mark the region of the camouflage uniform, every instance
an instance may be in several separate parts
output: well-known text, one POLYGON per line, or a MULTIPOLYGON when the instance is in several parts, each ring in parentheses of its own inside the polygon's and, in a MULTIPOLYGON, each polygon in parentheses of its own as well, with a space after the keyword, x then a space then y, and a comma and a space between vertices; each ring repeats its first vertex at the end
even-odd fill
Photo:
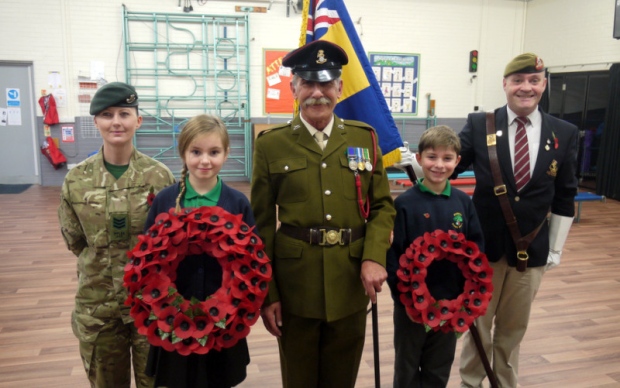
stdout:
POLYGON ((102 148, 99 153, 82 162, 68 172, 62 188, 60 205, 58 211, 62 234, 68 247, 78 258, 77 268, 78 286, 72 320, 73 331, 80 342, 80 351, 84 366, 92 387, 130 387, 130 348, 133 348, 133 365, 137 387, 151 387, 154 381, 144 374, 149 346, 145 337, 138 334, 129 313, 129 307, 124 305, 127 294, 123 284, 124 269, 127 259, 126 252, 137 243, 137 236, 142 233, 149 207, 147 197, 152 190, 154 194, 174 182, 174 177, 165 165, 137 151, 133 151, 127 171, 117 180, 105 169, 102 148))

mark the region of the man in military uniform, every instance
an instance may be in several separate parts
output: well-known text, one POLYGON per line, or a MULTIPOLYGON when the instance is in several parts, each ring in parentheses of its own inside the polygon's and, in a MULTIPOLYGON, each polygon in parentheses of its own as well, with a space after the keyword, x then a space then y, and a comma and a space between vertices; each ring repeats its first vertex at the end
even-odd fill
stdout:
POLYGON ((319 39, 288 54, 283 61, 283 66, 292 68, 291 90, 300 107, 300 113, 290 123, 275 127, 262 133, 255 142, 251 201, 258 230, 266 246, 266 251, 273 263, 274 277, 261 314, 267 330, 278 338, 282 375, 284 387, 354 387, 364 344, 368 299, 374 303, 386 277, 385 262, 395 211, 375 131, 365 123, 340 119, 333 112, 344 84, 340 78, 342 67, 349 61, 346 54, 339 46, 319 39))
POLYGON ((68 248, 78 257, 77 269, 78 286, 72 320, 73 331, 80 343, 80 352, 91 387, 130 388, 132 357, 136 386, 140 388, 153 387, 153 380, 144 374, 149 347, 146 338, 138 333, 129 314, 130 307, 124 305, 128 293, 123 286, 124 268, 127 261, 126 252, 137 244, 137 236, 142 233, 149 207, 149 197, 174 182, 174 177, 165 165, 137 151, 133 146, 132 140, 143 119, 138 113, 138 97, 134 88, 124 83, 112 82, 100 88, 91 101, 90 111, 103 140, 103 145, 99 152, 80 163, 69 171, 62 186, 61 201, 58 211, 61 231, 68 248))

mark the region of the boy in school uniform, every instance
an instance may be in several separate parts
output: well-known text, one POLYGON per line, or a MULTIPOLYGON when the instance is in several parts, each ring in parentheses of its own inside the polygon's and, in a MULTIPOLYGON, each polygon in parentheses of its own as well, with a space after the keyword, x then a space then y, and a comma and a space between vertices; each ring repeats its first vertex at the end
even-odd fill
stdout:
MULTIPOLYGON (((449 179, 460 160, 460 142, 458 137, 449 126, 437 126, 427 129, 420 139, 416 160, 422 169, 423 175, 414 186, 402 194, 395 200, 396 214, 394 229, 394 239, 387 256, 388 281, 394 302, 394 323, 395 371, 393 384, 394 388, 411 387, 446 387, 454 357, 457 338, 455 332, 427 331, 425 325, 411 320, 400 300, 400 294, 396 286, 398 280, 396 273, 399 267, 399 258, 417 237, 436 230, 453 231, 464 234, 466 239, 476 243, 483 250, 483 234, 474 206, 469 196, 462 191, 451 187, 449 179)), ((437 260, 428 267, 426 284, 431 294, 436 300, 445 299, 454 299, 463 292, 464 278, 459 268, 453 263, 447 260, 437 260)))

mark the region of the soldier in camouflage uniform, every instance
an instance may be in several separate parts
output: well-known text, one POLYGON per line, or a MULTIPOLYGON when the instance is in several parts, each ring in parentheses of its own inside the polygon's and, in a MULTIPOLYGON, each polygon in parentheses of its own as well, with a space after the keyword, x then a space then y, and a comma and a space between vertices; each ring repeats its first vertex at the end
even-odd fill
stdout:
POLYGON ((132 358, 136 387, 152 387, 154 381, 144 374, 149 346, 144 336, 138 334, 129 313, 129 307, 124 305, 128 293, 123 286, 124 267, 127 261, 126 252, 137 243, 137 237, 143 230, 151 199, 159 191, 174 182, 174 177, 165 165, 137 151, 132 142, 135 131, 141 126, 142 118, 138 113, 138 98, 134 88, 124 83, 114 82, 102 86, 91 100, 90 112, 103 139, 103 146, 97 154, 83 161, 69 171, 62 186, 61 201, 58 211, 62 234, 68 247, 78 258, 77 268, 78 286, 72 320, 73 331, 80 343, 80 352, 91 387, 130 388, 132 358))

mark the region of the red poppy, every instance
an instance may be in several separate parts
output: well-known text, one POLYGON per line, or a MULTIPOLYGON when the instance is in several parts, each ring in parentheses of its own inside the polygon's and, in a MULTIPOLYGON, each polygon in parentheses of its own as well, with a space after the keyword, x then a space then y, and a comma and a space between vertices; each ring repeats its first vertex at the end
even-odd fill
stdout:
POLYGON ((241 214, 237 215, 234 215, 230 213, 220 214, 221 218, 219 224, 213 227, 213 232, 216 233, 220 232, 224 233, 228 235, 236 235, 240 231, 240 227, 243 223, 241 214))
POLYGON ((157 315, 157 323, 158 327, 162 332, 169 333, 173 332, 173 326, 175 319, 179 312, 178 308, 174 306, 168 306, 167 308, 161 309, 157 315))
POLYGON ((437 303, 437 310, 439 314, 439 318, 441 321, 445 321, 449 320, 453 316, 455 309, 455 308, 454 304, 452 300, 448 300, 442 299, 444 300, 439 300, 437 303))
POLYGON ((141 279, 142 281, 142 275, 140 269, 132 265, 128 264, 125 267, 125 271, 123 279, 123 284, 128 290, 130 295, 134 294, 140 289, 142 284, 141 279))
POLYGON ((150 318, 150 313, 147 311, 142 311, 138 313, 137 313, 134 319, 134 324, 138 330, 138 333, 142 335, 146 335, 148 330, 148 326, 152 324, 156 326, 156 322, 155 324, 150 318))
POLYGON ((163 341, 159 334, 159 328, 156 321, 152 319, 151 319, 150 323, 146 329, 146 333, 142 334, 145 335, 148 339, 152 340, 151 344, 155 346, 161 346, 161 342, 163 342, 163 341))
POLYGON ((217 298, 212 297, 201 303, 201 307, 204 312, 215 322, 219 322, 226 317, 226 310, 224 304, 220 302, 217 298))
POLYGON ((149 274, 147 277, 143 278, 143 283, 147 285, 143 288, 142 297, 144 302, 148 304, 152 304, 165 297, 168 296, 168 289, 171 283, 169 278, 157 273, 149 274))
POLYGON ((146 304, 141 300, 137 298, 133 298, 131 296, 127 298, 131 300, 131 301, 129 305, 130 307, 130 315, 133 317, 137 316, 140 313, 146 311, 150 311, 149 306, 146 304))
POLYGON ((471 312, 479 314, 486 311, 488 306, 489 299, 478 294, 474 294, 465 299, 464 304, 471 312))
POLYGON ((149 192, 149 193, 146 200, 149 207, 152 206, 153 203, 156 196, 155 195, 153 192, 149 192))
POLYGON ((178 307, 173 305, 175 298, 172 296, 168 296, 159 300, 155 303, 151 304, 151 309, 152 313, 156 316, 159 316, 162 311, 163 310, 171 306, 176 307, 178 310, 178 307))
POLYGON ((440 240, 431 235, 425 234, 424 238, 425 244, 422 246, 420 248, 421 253, 425 256, 426 260, 433 260, 439 256, 440 252, 440 240))
POLYGON ((436 306, 432 305, 425 309, 425 310, 422 314, 422 319, 424 324, 427 325, 432 328, 438 327, 439 323, 441 322, 439 309, 436 306))
POLYGON ((451 325, 456 332, 463 333, 467 331, 474 320, 473 314, 469 314, 463 310, 455 312, 453 316, 450 321, 451 325))
POLYGON ((147 235, 138 235, 138 244, 131 251, 128 255, 131 255, 130 260, 133 259, 135 265, 141 265, 141 258, 152 252, 153 248, 153 244, 159 240, 154 240, 147 235))
POLYGON ((214 324, 213 320, 208 317, 209 316, 203 315, 199 315, 194 317, 195 328, 194 335, 197 338, 201 338, 209 334, 213 330, 214 324))
POLYGON ((175 350, 180 354, 186 356, 192 354, 192 353, 196 351, 194 350, 200 347, 200 345, 196 340, 195 338, 191 337, 190 337, 175 343, 175 350))
POLYGON ((413 305, 415 309, 420 311, 421 312, 425 311, 430 306, 432 301, 435 301, 429 293, 425 294, 412 294, 413 305))
POLYGON ((159 230, 160 234, 170 235, 171 233, 181 229, 184 225, 174 213, 175 209, 171 208, 168 213, 161 213, 156 217, 154 225, 152 229, 159 230))
POLYGON ((245 300, 240 303, 237 310, 237 316, 242 319, 244 323, 248 326, 252 326, 257 321, 259 316, 260 316, 259 312, 254 310, 250 301, 245 300))
POLYGON ((243 246, 247 245, 252 237, 258 237, 251 231, 255 228, 254 227, 250 228, 247 224, 242 224, 239 229, 239 231, 235 236, 236 243, 243 246))
POLYGON ((195 322, 185 314, 177 314, 174 319, 173 326, 174 328, 173 333, 179 338, 185 339, 191 337, 194 332, 195 332, 196 328, 195 322))
POLYGON ((479 254, 480 256, 480 251, 478 245, 473 242, 469 241, 465 241, 463 244, 463 255, 464 255, 471 259, 478 259, 479 254))

